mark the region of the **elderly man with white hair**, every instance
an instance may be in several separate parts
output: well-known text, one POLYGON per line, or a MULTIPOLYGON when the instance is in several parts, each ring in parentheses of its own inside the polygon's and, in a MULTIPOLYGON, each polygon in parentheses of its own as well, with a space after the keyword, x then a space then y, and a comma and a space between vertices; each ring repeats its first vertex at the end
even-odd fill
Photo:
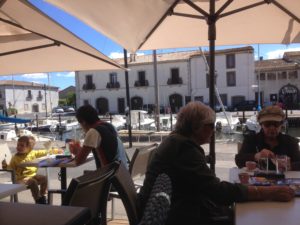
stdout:
MULTIPOLYGON (((201 145, 209 142, 214 131, 215 113, 210 107, 198 102, 190 102, 186 106, 182 107, 177 116, 177 121, 175 129, 161 144, 155 153, 147 171, 143 186, 139 194, 139 198, 141 205, 141 210, 143 210, 149 197, 152 187, 157 176, 162 173, 166 173, 170 177, 172 185, 172 191, 170 211, 166 223, 167 225, 182 224, 196 225, 203 224, 215 224, 215 219, 225 215, 229 216, 229 206, 234 202, 267 200, 282 201, 290 201, 294 196, 294 191, 288 187, 252 187, 239 184, 234 184, 219 180, 207 165, 205 158, 205 153, 201 145)), ((224 224, 233 224, 233 220, 227 220, 224 224)))

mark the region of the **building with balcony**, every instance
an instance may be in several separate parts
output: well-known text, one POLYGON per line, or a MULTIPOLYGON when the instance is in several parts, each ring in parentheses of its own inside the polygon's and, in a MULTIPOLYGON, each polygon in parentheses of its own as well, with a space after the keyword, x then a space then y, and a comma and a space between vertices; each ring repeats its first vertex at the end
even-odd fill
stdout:
MULTIPOLYGON (((177 112, 184 105, 193 100, 209 103, 209 91, 208 87, 209 81, 207 65, 208 53, 204 51, 204 55, 199 51, 185 51, 179 52, 157 54, 157 69, 159 89, 159 103, 163 108, 177 112)), ((221 99, 225 105, 231 105, 243 99, 251 100, 255 100, 255 92, 251 86, 256 83, 254 73, 254 51, 252 47, 243 47, 216 51, 216 85, 219 91, 221 99)), ((77 71, 75 76, 77 105, 90 104, 97 108, 100 114, 104 114, 108 112, 117 113, 125 113, 126 103, 125 72, 121 70, 103 70, 99 71, 77 71)), ((136 55, 129 58, 128 66, 129 70, 129 81, 131 109, 142 109, 144 105, 155 104, 154 68, 152 55, 136 55)), ((118 61, 121 65, 124 59, 119 59, 118 61)))
POLYGON ((47 86, 43 84, 22 81, 8 80, 2 80, 0 83, 0 110, 7 110, 10 108, 14 108, 17 110, 18 114, 40 112, 46 112, 46 110, 51 113, 51 108, 58 105, 58 87, 51 86, 47 86))
MULTIPOLYGON (((280 102, 289 109, 300 109, 300 95, 299 91, 300 85, 300 51, 295 52, 285 52, 282 58, 278 59, 263 60, 259 60, 255 62, 255 71, 256 75, 255 79, 260 88, 260 93, 262 104, 271 104, 276 102, 280 102)), ((256 89, 255 96, 257 100, 258 97, 258 93, 256 89)))

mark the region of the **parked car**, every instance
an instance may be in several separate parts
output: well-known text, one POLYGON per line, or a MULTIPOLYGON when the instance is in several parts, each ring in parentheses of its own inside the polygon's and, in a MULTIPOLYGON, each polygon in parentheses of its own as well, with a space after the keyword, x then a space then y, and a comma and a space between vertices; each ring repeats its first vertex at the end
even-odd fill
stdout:
MULTIPOLYGON (((215 111, 218 112, 222 111, 222 108, 220 104, 216 104, 215 107, 215 111)), ((228 108, 225 104, 224 107, 225 111, 229 110, 228 109, 228 108)))
POLYGON ((61 107, 54 107, 52 111, 54 113, 64 113, 64 109, 61 107))
POLYGON ((244 100, 246 101, 242 101, 236 104, 231 107, 231 111, 255 111, 257 108, 257 104, 255 100, 244 100))
POLYGON ((62 107, 65 113, 66 112, 75 112, 75 111, 74 107, 70 106, 64 106, 62 107))

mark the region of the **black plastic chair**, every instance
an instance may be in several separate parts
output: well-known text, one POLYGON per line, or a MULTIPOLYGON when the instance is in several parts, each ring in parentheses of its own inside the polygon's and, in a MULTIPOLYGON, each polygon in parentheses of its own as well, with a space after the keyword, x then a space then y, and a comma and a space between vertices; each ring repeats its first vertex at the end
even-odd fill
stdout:
MULTIPOLYGON (((136 149, 129 164, 129 174, 134 185, 136 193, 137 192, 138 193, 140 188, 142 185, 145 173, 146 173, 148 165, 151 161, 152 157, 158 146, 158 145, 159 144, 155 143, 150 145, 137 148, 136 149)), ((112 220, 114 219, 114 198, 120 198, 120 197, 117 192, 114 190, 110 192, 110 196, 112 200, 111 204, 111 208, 112 220)))
POLYGON ((126 168, 121 162, 116 172, 112 179, 112 184, 113 186, 116 190, 116 196, 112 193, 110 193, 110 196, 114 197, 119 197, 122 201, 123 204, 126 211, 129 222, 130 225, 137 225, 140 219, 139 206, 138 208, 137 201, 137 195, 135 187, 132 179, 129 172, 126 168))
POLYGON ((106 219, 107 203, 111 182, 111 180, 114 176, 116 172, 119 167, 119 162, 114 162, 100 169, 95 170, 76 178, 73 178, 65 194, 62 205, 75 206, 86 207, 90 209, 91 213, 91 220, 89 224, 99 224, 106 225, 106 219))

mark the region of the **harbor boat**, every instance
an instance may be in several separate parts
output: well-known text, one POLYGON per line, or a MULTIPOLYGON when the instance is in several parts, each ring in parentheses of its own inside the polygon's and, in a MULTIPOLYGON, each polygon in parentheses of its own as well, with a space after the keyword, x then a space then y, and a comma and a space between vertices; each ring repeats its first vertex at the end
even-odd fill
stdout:
POLYGON ((148 117, 147 111, 141 110, 131 110, 131 123, 132 129, 138 129, 149 130, 151 124, 155 123, 155 120, 153 119, 148 117))
MULTIPOLYGON (((167 115, 161 115, 159 116, 160 126, 160 130, 163 131, 172 131, 170 130, 174 129, 176 122, 177 122, 176 117, 177 116, 172 115, 172 119, 171 120, 171 116, 166 114, 167 115), (170 125, 172 124, 172 126, 170 125), (172 123, 171 122, 172 120, 172 123)), ((152 130, 156 130, 156 124, 154 123, 150 125, 152 130)))
POLYGON ((64 132, 74 131, 72 130, 76 129, 80 129, 81 128, 79 123, 74 117, 73 119, 69 119, 59 122, 61 123, 56 124, 56 126, 55 131, 59 131, 60 130, 64 132))
POLYGON ((30 124, 32 125, 27 126, 26 129, 31 131, 34 132, 55 132, 58 124, 59 124, 58 120, 54 119, 39 119, 37 123, 39 124, 37 126, 36 121, 32 123, 30 124))
POLYGON ((226 111, 222 112, 216 113, 216 119, 215 124, 216 130, 220 131, 224 133, 235 133, 237 129, 237 127, 241 125, 238 117, 233 117, 231 112, 227 112, 226 111))
POLYGON ((113 115, 112 118, 111 122, 117 130, 120 130, 124 128, 126 124, 126 118, 125 120, 124 116, 120 115, 113 115))
POLYGON ((15 129, 2 129, 4 130, 0 130, 0 140, 3 141, 17 141, 20 136, 24 136, 24 135, 28 136, 32 136, 38 141, 42 142, 51 140, 51 138, 50 137, 46 137, 39 135, 34 134, 30 131, 25 129, 18 129, 16 134, 16 132, 15 129))
POLYGON ((260 131, 261 127, 257 121, 257 116, 255 115, 253 115, 247 119, 245 123, 244 133, 245 132, 251 132, 258 133, 260 131))

